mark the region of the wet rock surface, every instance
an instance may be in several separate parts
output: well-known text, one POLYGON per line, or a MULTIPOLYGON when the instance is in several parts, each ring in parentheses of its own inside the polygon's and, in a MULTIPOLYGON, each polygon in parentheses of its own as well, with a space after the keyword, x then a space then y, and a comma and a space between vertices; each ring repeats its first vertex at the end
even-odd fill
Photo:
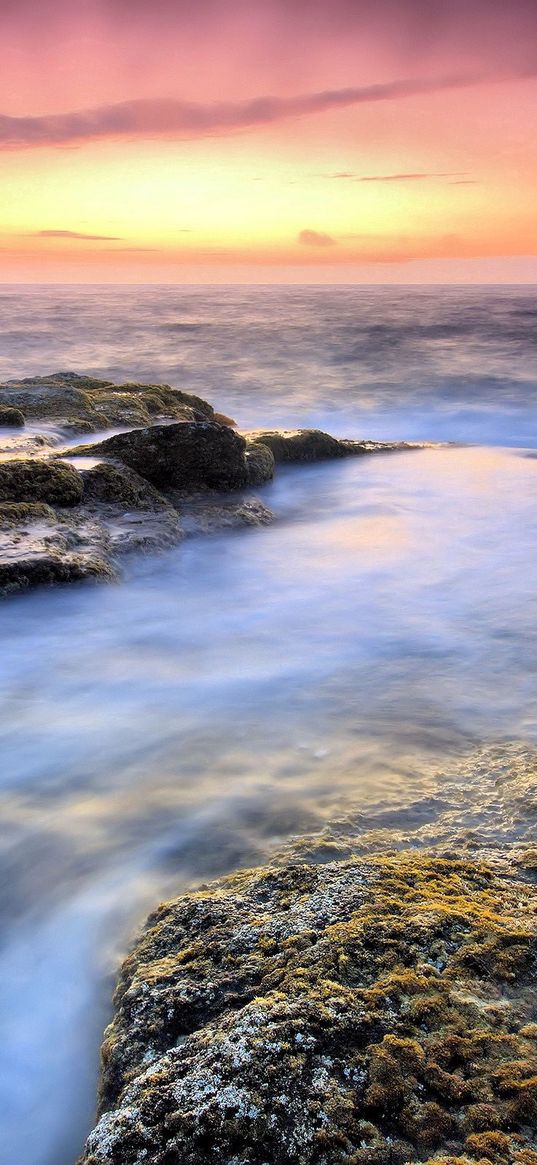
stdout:
POLYGON ((317 430, 252 433, 245 437, 234 430, 234 422, 199 397, 164 385, 111 382, 75 373, 61 372, 50 375, 16 380, 0 386, 0 422, 7 426, 0 438, 0 596, 36 585, 59 583, 87 577, 111 578, 117 575, 119 557, 127 552, 163 550, 189 535, 211 534, 223 529, 262 526, 273 520, 272 511, 250 491, 271 482, 276 464, 307 461, 413 447, 408 445, 341 441, 317 430), (76 444, 77 435, 98 433, 112 427, 128 429, 92 443, 76 444))
POLYGON ((373 853, 332 860, 313 837, 260 870, 244 871, 158 907, 123 967, 115 999, 116 1014, 103 1043, 100 1118, 81 1159, 84 1165, 132 1165, 136 1162, 244 1165, 362 1165, 422 1161, 507 1162, 534 1165, 537 1160, 537 1032, 536 1013, 537 897, 535 852, 522 847, 510 860, 502 849, 489 849, 476 856, 434 850, 373 853))

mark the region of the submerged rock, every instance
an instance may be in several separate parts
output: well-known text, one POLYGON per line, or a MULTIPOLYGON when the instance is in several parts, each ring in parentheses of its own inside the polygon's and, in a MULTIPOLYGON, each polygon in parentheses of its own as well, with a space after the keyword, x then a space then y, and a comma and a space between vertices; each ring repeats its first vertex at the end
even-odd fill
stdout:
POLYGON ((208 421, 154 426, 116 435, 92 446, 78 446, 72 453, 97 455, 120 461, 151 482, 157 487, 183 489, 203 487, 219 490, 243 489, 248 480, 244 453, 246 444, 244 438, 227 426, 208 421))
POLYGON ((401 1165, 408 1161, 506 1162, 537 1165, 537 1044, 535 963, 537 955, 537 888, 526 868, 493 870, 489 863, 408 851, 313 865, 290 861, 238 874, 165 904, 155 911, 122 970, 115 1000, 116 1014, 103 1043, 99 1123, 88 1139, 82 1165, 175 1165, 401 1165))
POLYGON ((0 501, 17 502, 44 502, 52 505, 71 506, 78 504, 81 500, 83 491, 83 483, 81 475, 70 465, 56 461, 14 460, 0 463, 0 501))

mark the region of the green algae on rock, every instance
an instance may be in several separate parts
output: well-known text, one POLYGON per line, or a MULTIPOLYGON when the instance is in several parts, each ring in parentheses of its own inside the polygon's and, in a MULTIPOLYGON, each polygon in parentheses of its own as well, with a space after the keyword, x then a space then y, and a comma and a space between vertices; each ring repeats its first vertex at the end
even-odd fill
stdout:
POLYGON ((25 426, 25 418, 23 413, 17 408, 10 406, 0 406, 0 427, 11 427, 20 428, 25 426))
POLYGON ((123 968, 116 996, 116 1015, 103 1040, 100 1118, 81 1159, 82 1165, 175 1165, 401 1165, 408 1161, 514 1162, 537 1165, 537 1027, 536 1022, 537 886, 522 869, 493 871, 489 863, 406 851, 314 865, 292 861, 240 873, 163 905, 154 913, 123 968))
POLYGON ((79 472, 67 463, 33 460, 14 460, 0 463, 0 502, 44 502, 52 505, 69 506, 77 505, 81 501, 83 490, 83 482, 79 472))

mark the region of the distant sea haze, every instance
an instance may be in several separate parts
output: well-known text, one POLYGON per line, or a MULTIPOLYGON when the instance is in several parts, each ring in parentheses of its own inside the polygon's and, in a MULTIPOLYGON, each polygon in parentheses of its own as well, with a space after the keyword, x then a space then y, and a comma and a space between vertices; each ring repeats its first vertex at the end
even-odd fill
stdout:
POLYGON ((0 380, 65 369, 91 373, 116 380, 162 381, 203 394, 244 427, 275 425, 324 426, 339 434, 391 439, 434 439, 532 447, 537 446, 537 296, 530 287, 314 287, 40 286, 2 285, 0 292, 1 345, 0 380))

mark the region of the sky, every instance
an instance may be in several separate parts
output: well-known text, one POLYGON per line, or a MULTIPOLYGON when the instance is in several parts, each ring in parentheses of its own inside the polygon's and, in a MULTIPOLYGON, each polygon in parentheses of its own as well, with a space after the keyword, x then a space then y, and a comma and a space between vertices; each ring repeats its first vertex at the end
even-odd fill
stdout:
POLYGON ((1 73, 0 83, 0 280, 8 282, 396 282, 534 282, 537 277, 537 132, 537 0, 150 0, 0 0, 1 73))

